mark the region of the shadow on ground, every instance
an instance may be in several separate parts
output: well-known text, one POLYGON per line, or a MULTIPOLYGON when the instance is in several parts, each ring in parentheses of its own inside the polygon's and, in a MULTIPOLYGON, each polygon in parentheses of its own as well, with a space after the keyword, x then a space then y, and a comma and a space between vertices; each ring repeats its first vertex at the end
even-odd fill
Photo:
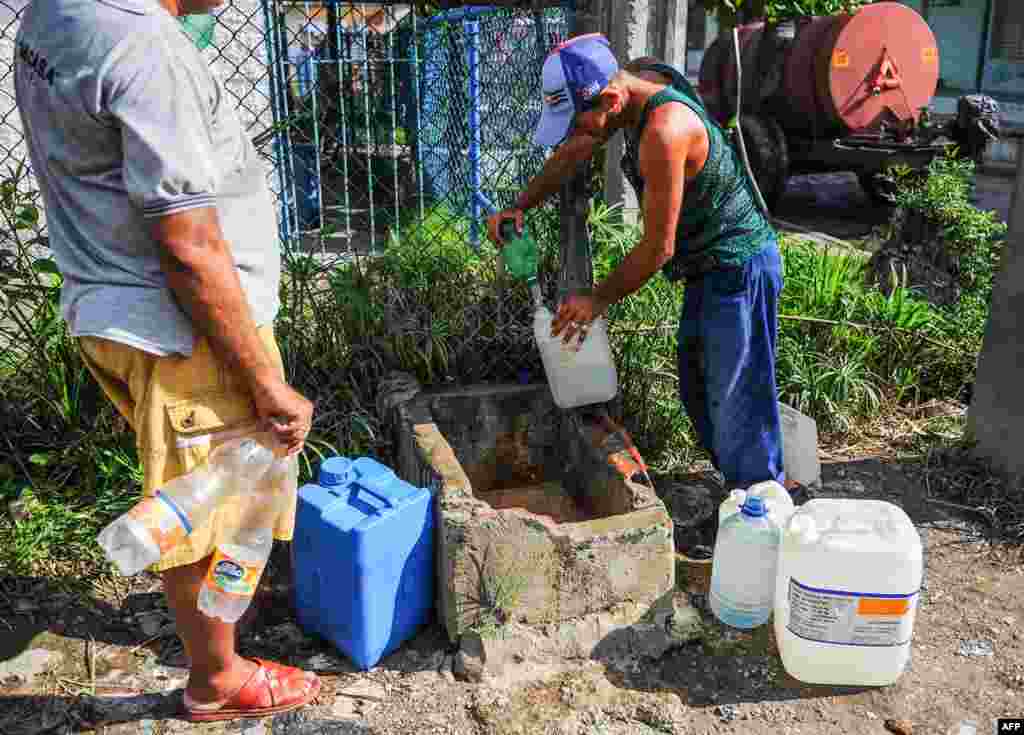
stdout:
MULTIPOLYGON (((90 731, 100 725, 113 726, 144 721, 177 720, 181 689, 186 673, 178 639, 159 592, 137 592, 116 605, 96 599, 67 597, 51 579, 0 578, 0 732, 4 735, 52 735, 90 731), (22 653, 41 650, 60 652, 61 667, 40 669, 21 682, 5 680, 5 669, 22 653), (96 646, 103 651, 92 668, 86 663, 96 646), (107 680, 122 668, 130 675, 108 684, 107 680)), ((714 620, 699 595, 690 599, 702 616, 702 635, 694 642, 671 649, 656 659, 644 659, 640 665, 608 666, 607 678, 616 688, 650 692, 672 692, 690 707, 726 707, 745 703, 821 699, 858 694, 872 689, 807 686, 789 677, 781 666, 771 624, 751 632, 728 630, 714 620)), ((978 537, 974 526, 956 510, 931 501, 925 474, 914 464, 875 458, 823 463, 823 484, 811 497, 878 498, 900 504, 919 527, 928 552, 928 530, 932 527, 963 531, 947 543, 974 543, 978 537)), ((239 642, 242 655, 266 658, 346 679, 359 672, 328 643, 297 628, 289 600, 287 572, 269 573, 268 588, 239 642)), ((449 664, 452 651, 444 631, 436 622, 379 665, 382 670, 408 674, 440 670, 449 664)), ((316 713, 302 712, 274 717, 270 735, 374 735, 366 725, 352 720, 316 719, 316 713)), ((598 644, 611 650, 628 650, 634 631, 620 628, 598 644)))
MULTIPOLYGON (((867 197, 854 174, 845 172, 791 177, 787 189, 774 214, 781 229, 785 230, 788 223, 843 239, 857 239, 869 236, 874 228, 887 223, 891 215, 891 209, 877 204, 867 197)), ((1007 222, 1014 179, 999 175, 979 174, 976 181, 974 204, 980 209, 995 212, 1000 221, 1007 222)))
MULTIPOLYGON (((110 735, 121 732, 116 726, 149 721, 180 720, 182 687, 187 679, 187 663, 162 592, 131 593, 118 605, 87 596, 67 594, 58 580, 0 576, 0 735, 63 735, 111 727, 110 735)), ((286 545, 276 549, 256 602, 240 625, 238 650, 244 656, 281 662, 328 676, 350 676, 360 672, 328 642, 297 627, 289 593, 290 579, 286 545)), ((377 670, 409 674, 440 669, 449 650, 447 636, 435 621, 395 653, 381 661, 377 670)), ((306 710, 271 717, 273 735, 371 735, 374 731, 355 721, 314 718, 306 710)), ((148 732, 152 730, 130 728, 122 732, 148 732)), ((321 698, 333 696, 327 688, 321 698)))
MULTIPOLYGON (((9 697, 0 696, 0 731, 7 735, 69 735, 136 723, 175 720, 178 714, 179 695, 152 694, 117 697, 45 697, 41 696, 9 697)), ((377 731, 358 721, 314 718, 301 711, 273 716, 263 720, 266 732, 276 735, 374 735, 377 731)))

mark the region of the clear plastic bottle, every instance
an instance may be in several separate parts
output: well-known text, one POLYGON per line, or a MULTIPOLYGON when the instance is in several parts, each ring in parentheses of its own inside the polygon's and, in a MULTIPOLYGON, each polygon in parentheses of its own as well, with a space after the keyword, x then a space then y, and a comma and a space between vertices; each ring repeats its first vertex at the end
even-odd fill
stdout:
POLYGON ((534 327, 535 337, 555 403, 561 408, 566 409, 610 401, 618 393, 617 374, 609 343, 604 319, 597 319, 591 324, 586 338, 581 343, 578 337, 567 344, 561 335, 552 337, 551 332, 553 313, 542 304, 537 306, 534 316, 534 327))
POLYGON ((155 496, 145 498, 102 530, 97 540, 108 558, 126 576, 137 574, 156 562, 189 535, 194 527, 202 524, 222 500, 245 487, 254 485, 274 461, 273 450, 252 436, 227 442, 212 451, 207 461, 188 473, 173 480, 159 490, 155 496))
POLYGON ((199 592, 197 607, 205 615, 231 623, 237 622, 249 607, 259 584, 273 545, 273 530, 283 506, 283 500, 297 483, 297 460, 293 457, 274 461, 269 470, 243 499, 244 511, 239 517, 237 525, 215 552, 199 592))
POLYGON ((753 629, 767 622, 773 609, 780 539, 780 528, 768 517, 764 501, 758 495, 749 495, 739 512, 726 519, 719 530, 714 550, 710 588, 710 607, 717 618, 724 624, 741 629, 753 629))

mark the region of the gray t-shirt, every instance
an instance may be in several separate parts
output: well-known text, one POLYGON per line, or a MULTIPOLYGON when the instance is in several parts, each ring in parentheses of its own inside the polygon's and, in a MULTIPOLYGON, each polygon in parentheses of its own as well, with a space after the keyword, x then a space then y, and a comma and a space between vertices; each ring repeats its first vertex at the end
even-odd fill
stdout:
POLYGON ((62 311, 74 336, 92 335, 123 342, 155 354, 191 354, 195 335, 190 321, 169 290, 159 257, 160 246, 149 232, 146 220, 195 208, 214 206, 257 325, 273 322, 279 306, 280 254, 274 207, 266 181, 266 168, 249 140, 229 98, 178 21, 155 0, 34 0, 25 10, 15 44, 15 90, 34 173, 42 195, 52 252, 63 276, 62 311))

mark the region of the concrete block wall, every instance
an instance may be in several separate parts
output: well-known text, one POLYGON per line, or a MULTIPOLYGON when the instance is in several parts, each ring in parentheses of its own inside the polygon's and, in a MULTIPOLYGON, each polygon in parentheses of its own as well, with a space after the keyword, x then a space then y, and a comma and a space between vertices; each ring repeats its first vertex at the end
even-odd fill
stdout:
POLYGON ((464 633, 512 623, 539 625, 599 612, 624 601, 650 605, 673 589, 676 578, 672 519, 654 490, 634 481, 640 469, 622 437, 604 423, 556 410, 546 385, 493 385, 417 393, 410 392, 411 380, 398 378, 382 386, 380 405, 390 420, 397 449, 397 473, 415 484, 434 477, 438 517, 438 611, 452 641, 458 640, 464 633))

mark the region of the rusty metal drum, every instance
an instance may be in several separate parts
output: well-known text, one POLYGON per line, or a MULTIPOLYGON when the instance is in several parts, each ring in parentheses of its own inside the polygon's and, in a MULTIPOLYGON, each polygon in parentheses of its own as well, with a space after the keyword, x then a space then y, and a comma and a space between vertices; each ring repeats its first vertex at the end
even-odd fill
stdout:
MULTIPOLYGON (((785 128, 823 134, 847 134, 875 130, 883 123, 898 125, 917 120, 922 107, 929 105, 936 91, 939 74, 939 56, 936 39, 925 21, 915 10, 897 2, 879 2, 864 7, 852 15, 801 18, 797 21, 794 41, 775 45, 769 59, 756 50, 766 32, 763 22, 738 28, 745 81, 744 108, 768 101, 785 128), (775 81, 749 93, 746 79, 758 73, 775 81)), ((722 34, 707 51, 700 73, 699 91, 715 117, 722 123, 735 112, 736 72, 731 33, 722 34)))
POLYGON ((881 122, 906 122, 918 119, 921 109, 930 103, 936 92, 939 76, 939 57, 936 39, 925 20, 911 8, 896 2, 883 2, 866 6, 851 16, 838 16, 818 50, 816 82, 821 112, 825 120, 839 125, 851 132, 876 129, 881 122))

